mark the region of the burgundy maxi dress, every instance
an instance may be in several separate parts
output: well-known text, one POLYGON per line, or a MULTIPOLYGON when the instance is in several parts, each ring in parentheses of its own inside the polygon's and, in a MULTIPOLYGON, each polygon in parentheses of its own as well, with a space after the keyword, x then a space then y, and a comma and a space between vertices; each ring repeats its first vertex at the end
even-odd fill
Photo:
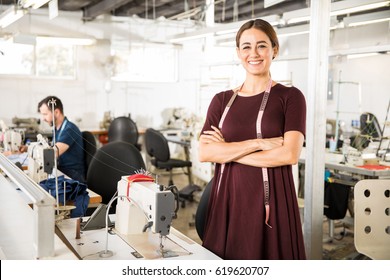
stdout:
MULTIPOLYGON (((261 168, 231 162, 226 164, 218 194, 217 188, 221 165, 216 163, 215 174, 207 212, 206 223, 203 240, 203 246, 224 259, 268 259, 278 260, 306 259, 300 218, 291 166, 284 166, 268 168, 270 212, 269 223, 273 228, 269 228, 265 223, 265 214, 263 182, 261 168)), ((305 136, 306 110, 306 104, 304 96, 297 88, 277 84, 272 87, 264 113, 261 127, 264 138, 283 136, 286 131, 301 131, 305 136)), ((222 132, 226 142, 233 142, 256 138, 256 120, 264 92, 250 97, 237 96, 224 121, 222 132)), ((215 95, 209 107, 203 130, 211 130, 211 125, 217 127, 224 110, 234 92, 230 90, 215 95)))

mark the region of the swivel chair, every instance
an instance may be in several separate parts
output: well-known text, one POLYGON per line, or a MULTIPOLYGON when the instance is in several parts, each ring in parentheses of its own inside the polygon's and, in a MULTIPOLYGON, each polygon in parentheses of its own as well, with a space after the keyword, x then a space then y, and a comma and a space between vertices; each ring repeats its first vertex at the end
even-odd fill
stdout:
POLYGON ((138 140, 139 136, 138 129, 136 123, 131 119, 128 117, 122 116, 114 119, 111 123, 108 129, 108 142, 119 141, 121 141, 129 143, 134 145, 137 149, 141 150, 141 146, 138 144, 138 140))
POLYGON ((197 233, 200 239, 203 240, 205 223, 206 221, 206 217, 208 206, 208 204, 212 188, 213 183, 213 179, 211 179, 211 180, 206 186, 200 199, 195 215, 195 225, 197 233))
POLYGON ((369 145, 371 141, 375 140, 380 141, 382 137, 383 132, 381 128, 378 120, 374 114, 366 112, 361 114, 360 119, 360 133, 357 135, 351 137, 352 141, 351 142, 352 147, 356 148, 360 151, 364 150, 369 145))
MULTIPOLYGON (((88 188, 102 196, 102 203, 108 204, 111 199, 117 191, 117 184, 122 176, 134 174, 136 170, 145 169, 145 165, 140 152, 134 145, 120 141, 116 141, 107 144, 98 149, 90 164, 87 174, 87 182, 88 188)), ((115 209, 114 202, 111 210, 115 209)))
MULTIPOLYGON (((148 154, 151 158, 151 164, 159 169, 164 169, 169 172, 169 185, 173 185, 173 177, 172 170, 175 168, 182 168, 187 167, 188 169, 192 167, 192 162, 187 160, 175 159, 170 157, 170 151, 167 139, 164 136, 161 132, 156 130, 152 128, 148 128, 145 133, 145 144, 146 150, 148 154)), ((189 184, 188 186, 179 191, 179 196, 182 198, 181 201, 183 209, 185 206, 185 199, 192 201, 194 192, 200 190, 199 186, 194 185, 190 174, 192 173, 188 172, 189 184)))
POLYGON ((82 133, 84 154, 85 166, 85 177, 86 179, 87 172, 90 164, 96 152, 97 148, 96 140, 94 136, 91 132, 87 131, 83 131, 82 133))
POLYGON ((370 179, 359 181, 354 188, 354 197, 355 201, 354 206, 354 243, 357 251, 362 254, 372 259, 386 260, 390 259, 390 180, 370 179))

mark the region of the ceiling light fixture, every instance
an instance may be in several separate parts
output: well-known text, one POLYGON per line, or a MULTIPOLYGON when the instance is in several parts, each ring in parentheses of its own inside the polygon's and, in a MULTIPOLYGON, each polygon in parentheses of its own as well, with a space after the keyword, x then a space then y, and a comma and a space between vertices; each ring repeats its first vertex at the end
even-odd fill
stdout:
MULTIPOLYGON (((210 35, 215 35, 219 36, 223 35, 236 33, 239 29, 247 20, 235 22, 225 24, 215 25, 215 26, 202 29, 191 32, 179 34, 169 40, 172 43, 179 43, 185 41, 197 39, 204 38, 210 35)), ((269 15, 271 16, 262 17, 262 19, 268 21, 271 25, 275 26, 280 24, 280 17, 277 15, 269 15)))
POLYGON ((333 3, 330 15, 333 16, 349 14, 354 13, 371 10, 380 8, 385 7, 390 5, 390 1, 374 1, 360 0, 358 1, 351 1, 351 4, 347 3, 348 1, 342 1, 333 3), (367 3, 370 2, 372 3, 367 3))
MULTIPOLYGON (((346 0, 344 1, 335 2, 331 4, 331 9, 330 16, 334 16, 343 15, 376 9, 390 6, 390 1, 366 0, 346 0)), ((310 8, 304 8, 306 9, 301 9, 289 12, 284 13, 283 18, 287 24, 292 24, 310 21, 310 8)))
POLYGON ((80 38, 60 37, 40 36, 36 36, 38 37, 36 39, 37 43, 52 44, 72 45, 82 45, 86 46, 88 45, 92 45, 96 43, 96 39, 92 38, 80 38))
POLYGON ((389 21, 390 19, 390 10, 385 10, 387 11, 383 11, 366 14, 359 15, 355 16, 345 17, 343 20, 345 26, 351 26, 349 27, 371 24, 380 22, 389 21))
POLYGON ((3 28, 7 27, 8 26, 18 20, 24 15, 24 11, 16 8, 18 7, 16 6, 11 6, 11 7, 4 11, 0 16, 0 27, 3 28))

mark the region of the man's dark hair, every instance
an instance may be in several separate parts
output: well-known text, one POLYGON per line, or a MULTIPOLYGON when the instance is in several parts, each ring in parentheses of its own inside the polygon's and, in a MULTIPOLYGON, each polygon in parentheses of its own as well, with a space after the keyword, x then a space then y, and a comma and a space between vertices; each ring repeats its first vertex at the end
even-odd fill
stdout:
POLYGON ((40 112, 40 110, 39 110, 42 105, 45 104, 48 106, 49 110, 52 110, 52 106, 51 102, 53 99, 54 103, 54 110, 57 109, 59 109, 62 114, 64 113, 63 110, 63 105, 60 99, 55 96, 49 96, 45 98, 38 103, 38 112, 40 112))

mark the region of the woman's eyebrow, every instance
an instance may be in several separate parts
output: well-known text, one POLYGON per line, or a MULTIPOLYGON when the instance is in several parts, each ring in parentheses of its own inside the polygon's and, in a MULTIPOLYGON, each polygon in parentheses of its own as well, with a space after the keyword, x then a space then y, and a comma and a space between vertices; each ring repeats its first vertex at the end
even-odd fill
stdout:
MULTIPOLYGON (((268 44, 268 42, 263 40, 259 40, 261 41, 257 41, 256 44, 268 44)), ((241 44, 241 46, 250 45, 252 44, 249 42, 245 42, 241 44)))

